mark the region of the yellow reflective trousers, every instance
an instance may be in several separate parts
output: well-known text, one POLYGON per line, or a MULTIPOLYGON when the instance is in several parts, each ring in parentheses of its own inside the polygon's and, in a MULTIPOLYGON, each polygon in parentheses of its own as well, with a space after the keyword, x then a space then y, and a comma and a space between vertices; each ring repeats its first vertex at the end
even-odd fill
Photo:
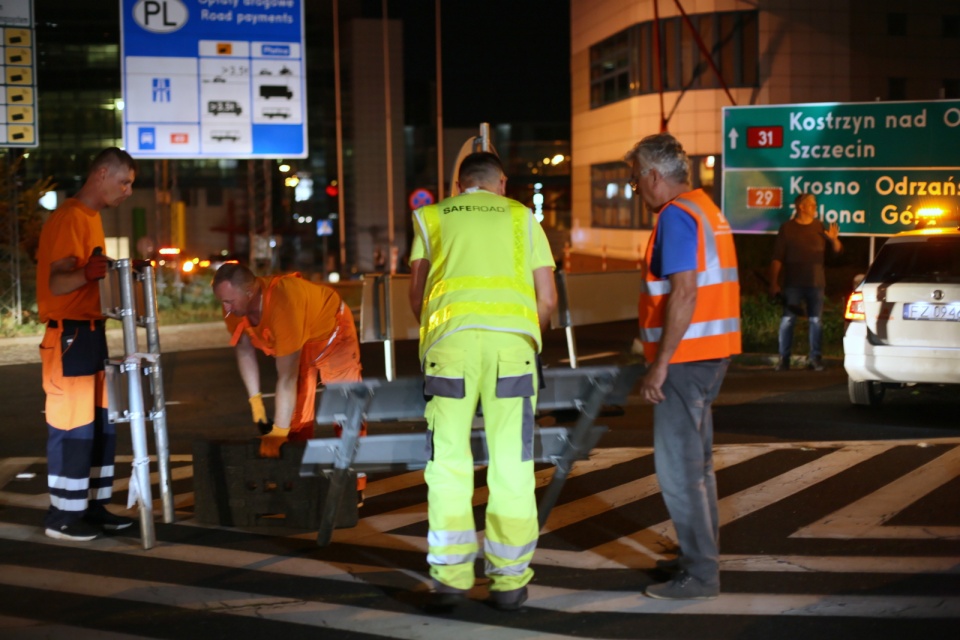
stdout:
POLYGON ((426 408, 431 456, 424 473, 428 488, 428 561, 432 578, 445 586, 468 591, 474 584, 474 563, 479 549, 474 518, 474 465, 470 443, 471 425, 480 401, 489 455, 487 474, 488 496, 484 542, 485 573, 491 580, 490 591, 509 591, 526 585, 534 575, 530 565, 538 538, 533 451, 534 410, 538 385, 535 347, 528 335, 486 330, 461 330, 445 337, 431 348, 424 363, 425 393, 433 396, 426 408))

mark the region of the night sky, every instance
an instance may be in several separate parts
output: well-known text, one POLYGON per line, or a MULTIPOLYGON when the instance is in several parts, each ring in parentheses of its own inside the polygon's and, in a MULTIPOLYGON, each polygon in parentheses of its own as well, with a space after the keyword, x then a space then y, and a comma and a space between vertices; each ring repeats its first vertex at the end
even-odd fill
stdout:
MULTIPOLYGON (((444 125, 448 127, 473 126, 482 121, 493 123, 569 123, 570 114, 569 39, 569 0, 443 0, 441 8, 444 125)), ((435 77, 435 0, 388 0, 389 17, 403 21, 406 106, 406 121, 411 124, 427 122, 433 117, 434 101, 429 89, 435 77)), ((382 0, 367 0, 364 9, 367 17, 380 16, 382 0)))

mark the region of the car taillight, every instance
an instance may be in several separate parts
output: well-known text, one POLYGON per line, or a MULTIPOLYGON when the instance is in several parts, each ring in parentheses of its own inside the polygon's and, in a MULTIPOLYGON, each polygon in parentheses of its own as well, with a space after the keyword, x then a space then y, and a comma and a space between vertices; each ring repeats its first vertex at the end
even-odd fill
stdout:
POLYGON ((862 292, 854 292, 848 297, 844 315, 845 320, 852 321, 861 321, 865 320, 863 296, 862 292))

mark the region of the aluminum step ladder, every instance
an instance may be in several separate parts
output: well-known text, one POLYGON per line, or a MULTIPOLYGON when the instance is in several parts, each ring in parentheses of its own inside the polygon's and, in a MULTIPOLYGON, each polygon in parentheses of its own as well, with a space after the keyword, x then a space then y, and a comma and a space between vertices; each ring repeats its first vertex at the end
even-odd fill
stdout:
MULTIPOLYGON (((372 471, 424 469, 428 461, 425 432, 359 436, 362 423, 423 420, 425 405, 422 377, 411 377, 392 380, 371 379, 362 382, 327 385, 321 397, 316 417, 318 424, 327 425, 337 423, 343 428, 341 437, 308 440, 304 451, 300 472, 301 476, 330 475, 330 487, 324 502, 317 540, 318 546, 326 546, 331 540, 338 506, 346 488, 349 470, 372 471)), ((544 369, 544 386, 538 394, 537 412, 571 409, 579 411, 573 427, 534 428, 534 462, 555 464, 555 473, 538 506, 540 528, 544 525, 575 462, 586 459, 608 427, 593 425, 603 405, 623 405, 644 370, 642 364, 624 367, 606 366, 574 369, 544 369)), ((485 465, 488 461, 485 432, 481 429, 473 429, 471 443, 475 465, 485 465)))
POLYGON ((145 423, 148 419, 153 423, 160 493, 164 523, 174 522, 174 506, 169 463, 170 458, 160 353, 155 276, 154 267, 150 264, 135 268, 132 259, 112 260, 106 277, 100 281, 101 308, 104 315, 122 322, 124 352, 122 357, 109 359, 104 365, 108 398, 108 415, 110 423, 130 423, 133 458, 129 490, 138 504, 141 537, 143 549, 151 549, 156 543, 150 475, 150 464, 145 423), (142 383, 144 376, 149 380, 152 408, 146 411, 142 383), (139 352, 137 327, 146 328, 147 352, 139 352))

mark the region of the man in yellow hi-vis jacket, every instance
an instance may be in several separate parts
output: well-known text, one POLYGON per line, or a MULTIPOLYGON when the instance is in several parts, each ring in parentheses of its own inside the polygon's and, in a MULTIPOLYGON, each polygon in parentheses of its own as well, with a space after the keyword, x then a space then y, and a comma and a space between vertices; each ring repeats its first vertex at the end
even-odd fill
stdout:
POLYGON ((431 456, 425 471, 429 511, 428 561, 436 589, 432 604, 438 608, 451 608, 463 600, 474 583, 474 564, 478 548, 472 501, 474 466, 470 448, 471 424, 479 402, 482 407, 489 454, 487 481, 489 492, 484 543, 485 571, 491 581, 489 603, 500 610, 518 610, 527 597, 527 585, 534 573, 529 567, 538 539, 533 452, 534 411, 538 386, 536 358, 541 346, 541 328, 546 327, 557 300, 553 271, 555 266, 544 231, 527 207, 504 196, 506 180, 498 156, 486 152, 468 155, 460 165, 458 183, 461 194, 414 211, 415 236, 411 251, 411 309, 420 322, 420 357, 429 401, 426 408, 431 456))

